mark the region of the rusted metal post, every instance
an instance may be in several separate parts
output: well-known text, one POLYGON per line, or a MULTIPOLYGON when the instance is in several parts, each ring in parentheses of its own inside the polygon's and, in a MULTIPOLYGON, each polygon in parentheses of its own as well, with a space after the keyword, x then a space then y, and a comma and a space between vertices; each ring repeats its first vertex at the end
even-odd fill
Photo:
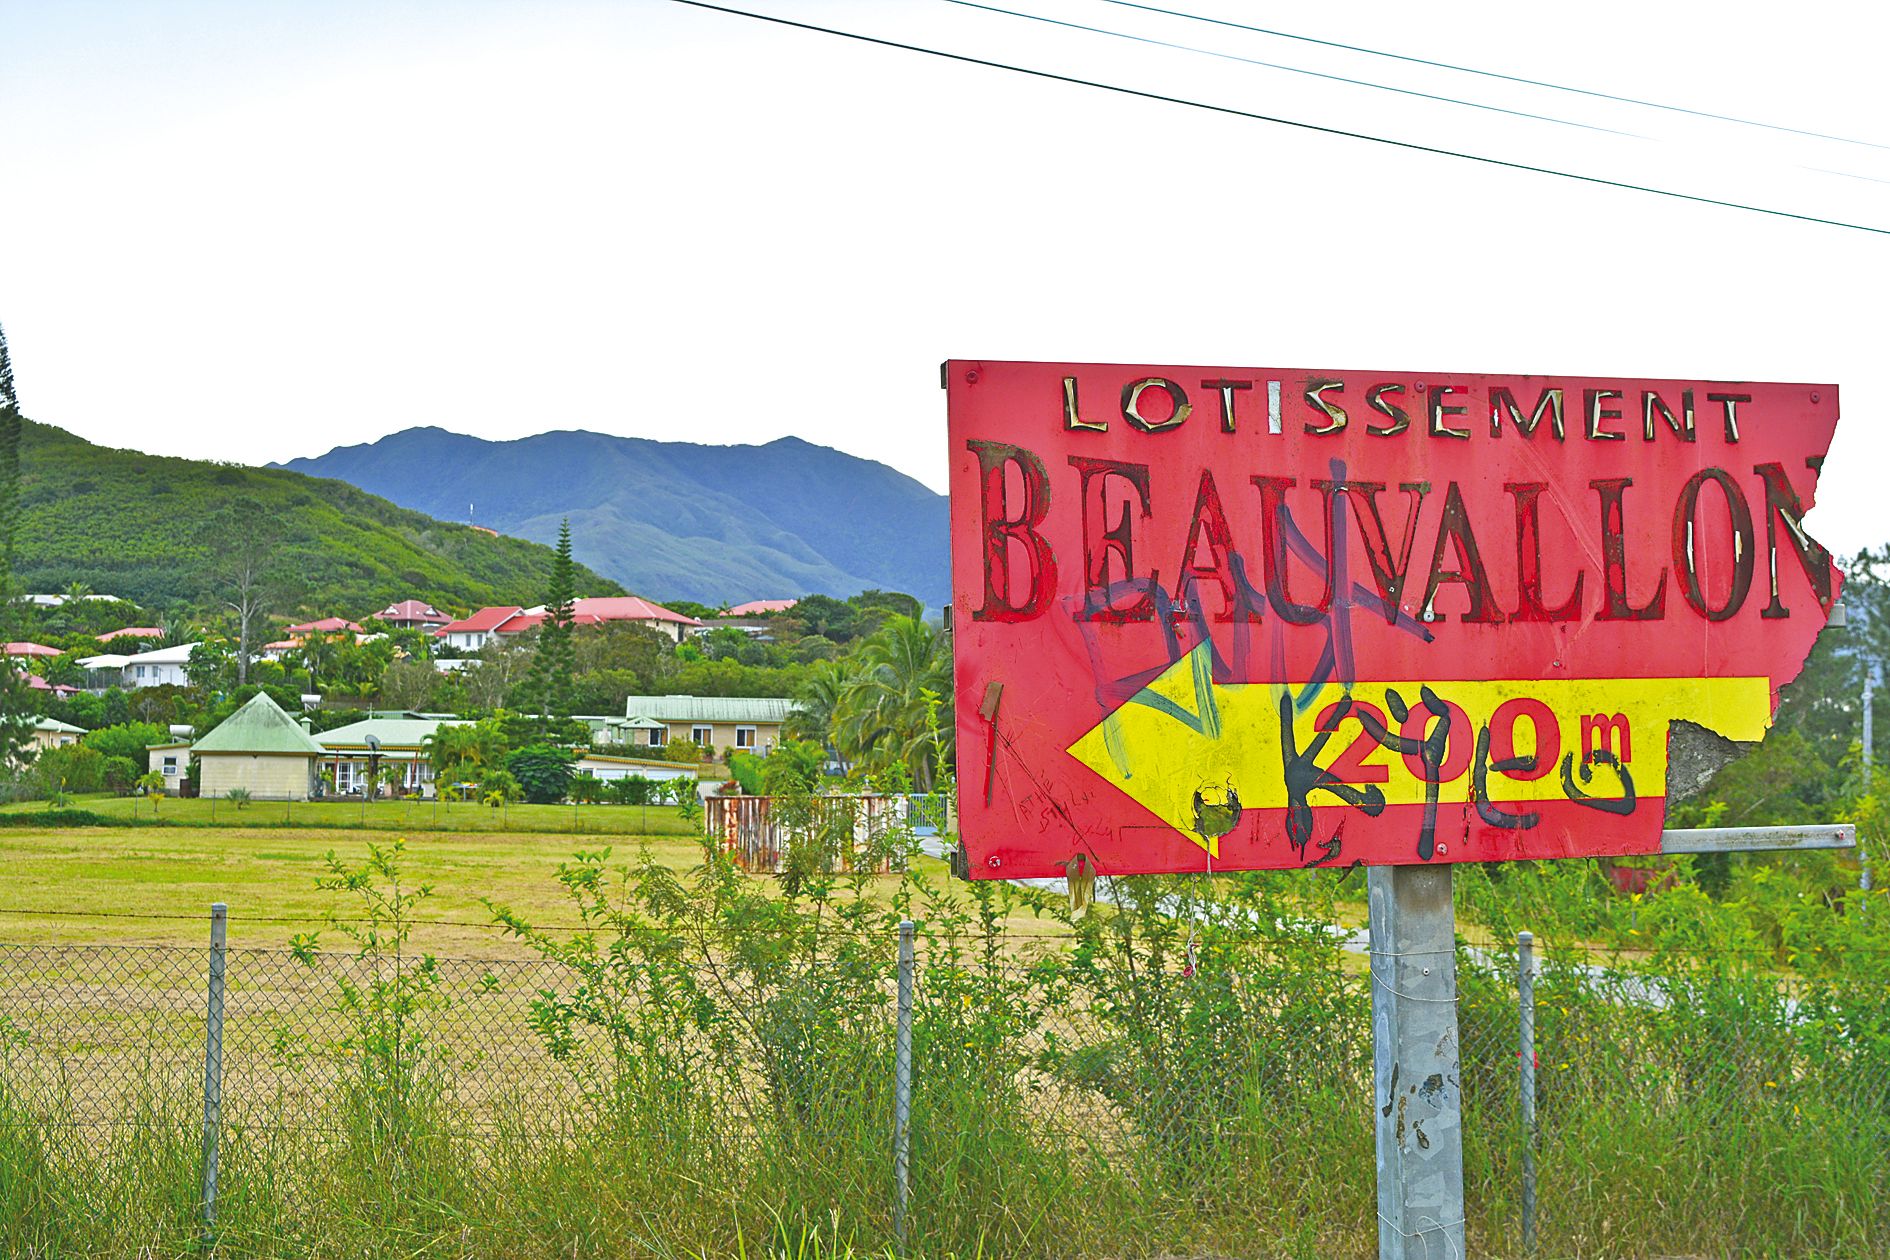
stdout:
POLYGON ((203 1096, 202 1213, 206 1240, 214 1238, 216 1221, 216 1202, 221 1105, 226 947, 227 906, 219 902, 211 906, 211 944, 209 962, 203 1096))
POLYGON ((1380 1260, 1433 1260, 1465 1254, 1460 1063, 1451 868, 1447 864, 1369 867, 1369 887, 1379 1254, 1380 1260))
POLYGON ((899 1252, 904 1255, 907 1241, 907 1213, 909 1201, 910 1164, 911 1047, 915 959, 913 921, 903 919, 899 926, 897 1013, 895 1044, 895 1077, 893 1154, 895 1186, 894 1215, 894 1233, 899 1252))
POLYGON ((1518 933, 1519 1055, 1519 1092, 1523 1139, 1521 1205, 1522 1244, 1524 1256, 1534 1256, 1537 1245, 1536 1214, 1536 1084, 1534 965, 1533 934, 1525 930, 1518 933))

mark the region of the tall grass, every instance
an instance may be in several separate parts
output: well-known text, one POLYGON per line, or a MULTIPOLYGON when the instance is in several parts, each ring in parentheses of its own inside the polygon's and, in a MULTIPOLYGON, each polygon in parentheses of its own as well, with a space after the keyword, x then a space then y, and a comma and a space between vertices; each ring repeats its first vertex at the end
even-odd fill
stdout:
MULTIPOLYGON (((999 933, 1020 894, 995 885, 940 889, 911 874, 891 901, 827 860, 798 868, 788 892, 759 885, 711 849, 694 873, 580 853, 559 875, 582 932, 543 931, 501 906, 494 923, 542 956, 549 976, 525 1016, 542 1068, 468 1115, 451 1053, 430 1039, 428 1014, 445 1001, 433 959, 413 954, 405 933, 425 888, 405 878, 397 844, 323 877, 350 902, 351 958, 333 1000, 345 1028, 332 1087, 278 1117, 251 1105, 226 1132, 216 1235, 201 1237, 197 1100, 152 1084, 123 1124, 86 1128, 67 1104, 19 1095, 0 1056, 0 1251, 9 1256, 624 1257, 884 1257, 894 1253, 892 1164, 893 919, 925 905, 915 1008, 911 1257, 1367 1257, 1375 1253, 1369 983, 1330 935, 1333 890, 1265 879, 1121 881, 1110 910, 1072 921, 1059 947, 1023 957, 999 933)), ((1890 1256, 1890 1025, 1873 960, 1781 973, 1742 954, 1642 951, 1599 970, 1574 949, 1552 950, 1538 989, 1543 1256, 1890 1256)), ((1468 1231, 1472 1255, 1517 1255, 1520 1152, 1515 995, 1504 958, 1468 949, 1459 957, 1468 1231)))

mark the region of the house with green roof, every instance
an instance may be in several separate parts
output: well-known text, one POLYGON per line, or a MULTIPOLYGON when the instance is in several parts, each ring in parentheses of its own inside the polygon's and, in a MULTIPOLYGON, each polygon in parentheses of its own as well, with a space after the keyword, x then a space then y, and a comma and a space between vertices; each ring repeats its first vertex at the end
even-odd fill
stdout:
POLYGON ((316 737, 323 751, 320 765, 337 793, 362 795, 379 771, 391 765, 401 770, 398 793, 430 797, 434 794, 433 773, 426 742, 440 727, 469 724, 452 716, 404 711, 376 711, 359 721, 326 731, 316 737))
POLYGON ((627 697, 625 716, 608 723, 606 738, 631 747, 659 748, 673 740, 687 740, 716 751, 732 749, 766 755, 779 742, 782 725, 797 706, 793 699, 781 697, 701 697, 682 695, 627 697))
POLYGON ((67 746, 78 743, 86 733, 85 729, 50 717, 39 717, 35 722, 29 743, 36 751, 67 746))
POLYGON ((191 750, 200 763, 200 792, 207 797, 223 796, 236 787, 244 790, 254 799, 306 800, 314 793, 317 763, 324 751, 301 721, 289 715, 264 693, 260 692, 197 742, 191 750))

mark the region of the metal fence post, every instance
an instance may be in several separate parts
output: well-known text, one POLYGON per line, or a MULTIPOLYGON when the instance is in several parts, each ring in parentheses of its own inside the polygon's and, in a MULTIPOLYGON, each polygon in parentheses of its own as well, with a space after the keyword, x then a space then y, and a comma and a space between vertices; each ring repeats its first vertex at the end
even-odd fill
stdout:
MULTIPOLYGON (((1866 662, 1863 697, 1862 767, 1865 793, 1870 794, 1873 789, 1873 728, 1872 713, 1874 662, 1866 662)), ((1868 911, 1869 895, 1872 890, 1872 875, 1868 854, 1860 842, 1857 850, 1860 868, 1859 887, 1862 894, 1861 905, 1868 911)))
POLYGON ((893 1151, 895 1184, 894 1233, 899 1250, 903 1255, 906 1245, 910 1171, 911 1042, 914 980, 914 923, 903 919, 899 926, 898 987, 895 1051, 895 1078, 893 1151))
POLYGON ((1521 1211, 1523 1252, 1525 1256, 1535 1255, 1537 1243, 1536 1218, 1536 1138, 1537 1132, 1535 1082, 1536 1069, 1533 934, 1525 930, 1518 933, 1519 1057, 1520 1108, 1523 1131, 1521 1211))
POLYGON ((216 1199, 220 1126, 224 1016, 227 905, 220 902, 211 907, 211 944, 209 964, 204 1071, 204 1094, 202 1181, 202 1208, 206 1237, 214 1236, 216 1217, 216 1199))
POLYGON ((1460 1049, 1458 1040, 1452 871, 1448 865, 1398 865, 1368 867, 1379 1234, 1379 1260, 1444 1260, 1465 1255, 1460 1049))

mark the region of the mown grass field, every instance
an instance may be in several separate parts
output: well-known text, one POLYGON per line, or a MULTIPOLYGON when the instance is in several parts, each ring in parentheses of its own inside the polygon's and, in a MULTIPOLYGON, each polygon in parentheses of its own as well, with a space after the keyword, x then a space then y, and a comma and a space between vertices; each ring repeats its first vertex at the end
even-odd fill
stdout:
MULTIPOLYGON (((350 903, 315 886, 329 852, 356 866, 371 844, 406 838, 405 867, 414 883, 430 884, 434 892, 421 906, 415 944, 442 957, 524 957, 522 948, 497 933, 483 898, 509 906, 536 924, 573 924, 575 917, 557 881, 558 866, 579 851, 611 847, 614 863, 634 863, 645 848, 661 863, 682 872, 698 866, 702 855, 691 828, 667 807, 649 807, 650 830, 636 828, 640 807, 585 806, 580 815, 585 831, 438 831, 266 825, 0 828, 0 944, 202 945, 207 939, 209 906, 219 900, 228 904, 231 947, 283 948, 296 934, 320 930, 328 913, 354 914, 350 903), (618 810, 625 829, 605 830, 605 819, 618 810)), ((1024 938, 1062 931, 1061 925, 1022 910, 1012 915, 1006 929, 1024 938)), ((915 866, 940 882, 947 878, 944 863, 921 856, 915 866)), ((890 898, 898 880, 876 878, 875 892, 890 898)), ((569 820, 570 807, 520 807, 546 809, 569 820)), ((482 807, 454 806, 472 816, 482 807)))
MULTIPOLYGON (((417 831, 612 834, 688 837, 694 830, 669 805, 547 805, 509 804, 497 807, 468 802, 455 803, 415 799, 387 800, 257 801, 241 806, 215 798, 149 798, 101 794, 70 797, 68 807, 137 825, 238 827, 242 828, 299 827, 365 829, 408 833, 417 831)), ((43 802, 0 806, 0 813, 27 816, 48 809, 43 802)))

